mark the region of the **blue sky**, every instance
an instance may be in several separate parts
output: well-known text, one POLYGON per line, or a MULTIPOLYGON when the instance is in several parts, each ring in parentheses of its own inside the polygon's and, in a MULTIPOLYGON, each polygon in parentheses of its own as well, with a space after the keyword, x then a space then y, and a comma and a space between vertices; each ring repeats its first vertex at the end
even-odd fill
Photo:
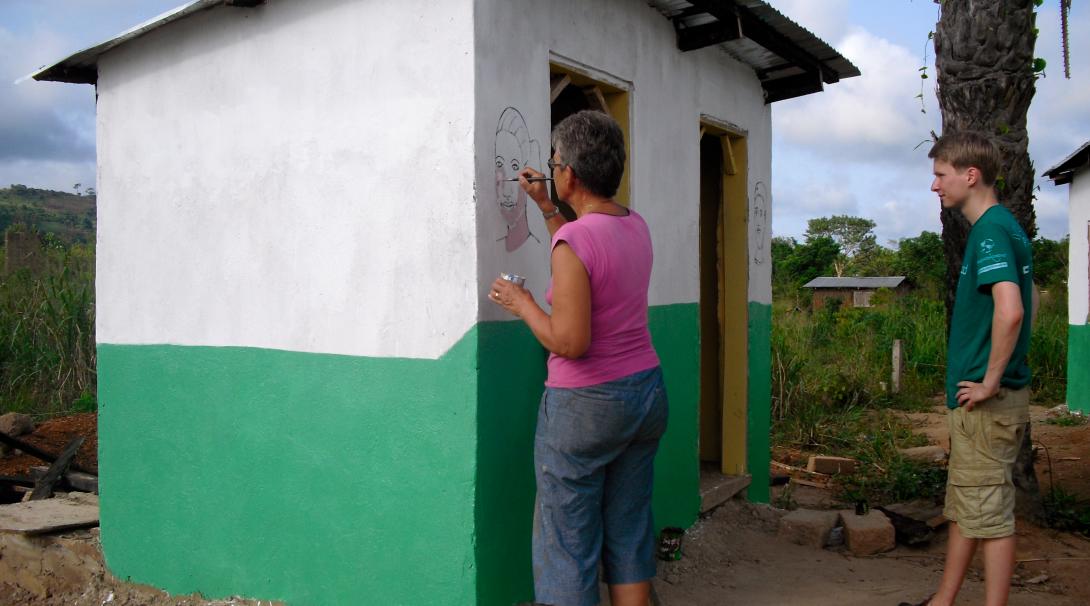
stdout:
MULTIPOLYGON (((926 38, 937 20, 939 10, 933 0, 770 0, 774 6, 837 48, 863 70, 863 76, 829 86, 824 93, 776 103, 773 108, 773 234, 801 238, 809 218, 842 213, 875 219, 879 241, 886 244, 930 230, 939 232, 938 201, 928 190, 931 178, 926 145, 913 148, 940 127, 940 115, 934 95, 934 56, 926 38), (926 45, 930 79, 924 82, 924 105, 921 113, 919 67, 923 66, 926 45)), ((0 184, 20 183, 35 187, 71 190, 74 183, 94 184, 94 94, 92 86, 14 81, 42 66, 96 43, 183 3, 179 0, 0 0, 0 184)), ((1058 2, 1050 1, 1039 9, 1037 55, 1049 61, 1045 79, 1040 79, 1030 114, 1030 151, 1038 174, 1090 138, 1090 11, 1084 2, 1074 2, 1071 15, 1072 80, 1063 79, 1060 50, 1058 2)), ((1052 239, 1066 234, 1067 190, 1038 178, 1037 207, 1039 232, 1052 239)))

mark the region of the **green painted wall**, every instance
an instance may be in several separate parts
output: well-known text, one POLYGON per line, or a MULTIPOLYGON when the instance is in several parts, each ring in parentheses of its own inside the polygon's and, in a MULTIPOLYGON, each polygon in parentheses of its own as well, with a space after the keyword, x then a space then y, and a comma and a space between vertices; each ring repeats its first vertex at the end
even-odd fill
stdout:
POLYGON ((657 527, 673 526, 687 528, 693 524, 699 514, 699 451, 698 444, 699 422, 699 307, 697 303, 651 307, 649 311, 649 324, 654 345, 659 355, 666 383, 670 409, 667 433, 664 437, 655 461, 655 473, 656 483, 653 504, 657 527))
POLYGON ((115 575, 180 594, 200 590, 208 596, 242 595, 286 601, 293 606, 312 604, 471 604, 476 592, 473 509, 476 448, 476 333, 474 329, 439 360, 376 359, 243 348, 102 345, 98 348, 102 542, 107 564, 115 575))
MULTIPOLYGON (((545 373, 546 353, 522 322, 497 322, 478 325, 480 371, 479 392, 477 526, 478 604, 482 606, 507 606, 518 601, 528 601, 533 597, 530 547, 534 494, 533 437, 545 373)), ((670 406, 669 427, 656 458, 656 479, 654 506, 657 526, 691 526, 699 513, 698 410, 698 306, 694 304, 653 307, 649 310, 650 329, 663 366, 670 406)))
POLYGON ((1068 338, 1068 370, 1067 399, 1070 410, 1090 415, 1090 325, 1069 325, 1068 338))
MULTIPOLYGON (((99 345, 100 452, 103 546, 109 568, 118 576, 179 593, 200 591, 211 597, 239 594, 297 605, 339 603, 506 605, 531 598, 530 536, 534 493, 532 440, 545 371, 545 352, 521 322, 481 323, 438 361, 364 358, 245 348, 99 345)), ((662 360, 670 402, 669 428, 656 461, 655 509, 657 526, 691 526, 699 511, 698 414, 699 325, 696 303, 655 307, 648 311, 653 340, 662 360)))
POLYGON ((750 501, 766 503, 770 500, 770 476, 771 356, 771 305, 749 302, 748 307, 748 353, 749 357, 747 435, 747 466, 752 479, 746 495, 750 501))
POLYGON ((477 537, 476 544, 479 579, 477 586, 478 606, 509 605, 517 602, 532 601, 533 591, 530 546, 535 485, 533 462, 533 441, 539 404, 545 379, 547 354, 522 321, 482 323, 478 325, 479 344, 478 423, 477 537))

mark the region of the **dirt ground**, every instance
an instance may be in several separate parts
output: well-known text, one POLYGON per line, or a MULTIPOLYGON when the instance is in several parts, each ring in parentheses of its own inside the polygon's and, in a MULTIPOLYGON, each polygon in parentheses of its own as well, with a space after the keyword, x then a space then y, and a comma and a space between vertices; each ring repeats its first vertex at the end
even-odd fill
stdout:
MULTIPOLYGON (((778 520, 785 512, 766 505, 753 505, 735 499, 698 521, 685 535, 682 560, 662 564, 655 584, 663 606, 719 606, 724 604, 813 606, 836 605, 895 605, 902 601, 919 601, 930 593, 940 579, 946 532, 941 530, 928 547, 919 549, 902 547, 881 555, 864 558, 852 557, 842 547, 822 550, 796 545, 776 537, 778 520)), ((199 596, 172 597, 154 589, 125 583, 110 576, 102 565, 96 528, 47 539, 72 542, 91 555, 74 579, 44 571, 34 577, 48 585, 46 595, 0 580, 0 606, 107 606, 264 606, 261 602, 237 599, 207 601, 199 596)), ((1014 606, 1084 606, 1090 603, 1090 541, 1080 536, 1048 530, 1020 520, 1018 533, 1017 572, 1010 603, 1014 606)), ((1033 407, 1033 437, 1048 449, 1038 456, 1037 472, 1043 492, 1049 489, 1051 481, 1073 493, 1090 499, 1090 425, 1068 427, 1045 423, 1047 408, 1033 407)), ((84 466, 96 468, 95 415, 89 414, 56 419, 43 424, 23 439, 49 451, 58 452, 75 434, 89 437, 76 460, 84 466)), ((935 444, 947 446, 945 411, 939 406, 933 412, 905 414, 935 444)), ((793 499, 803 507, 832 508, 838 506, 830 492, 800 485, 794 488, 793 499)), ((979 558, 975 563, 958 603, 982 603, 983 591, 979 558)), ((20 475, 39 462, 28 455, 0 457, 0 475, 20 475)))
MULTIPOLYGON (((97 414, 92 412, 61 417, 44 422, 37 426, 32 434, 18 437, 24 441, 53 454, 60 453, 69 442, 76 437, 81 436, 86 438, 78 451, 74 460, 75 464, 91 471, 97 470, 97 414)), ((10 453, 6 456, 0 457, 0 476, 26 476, 32 466, 48 465, 30 455, 10 453)))
MULTIPOLYGON (((778 520, 786 511, 732 500, 702 519, 686 533, 683 560, 663 564, 655 584, 664 606, 718 606, 724 604, 813 606, 895 606, 902 601, 918 602, 931 593, 941 577, 947 530, 941 530, 926 549, 899 546, 891 552, 867 558, 852 557, 843 547, 822 550, 796 545, 776 536, 778 520)), ((1049 530, 1019 519, 1016 575, 1010 601, 1011 606, 1084 606, 1090 603, 1090 540, 1077 535, 1049 530)), ((1042 491, 1048 491, 1051 480, 1068 491, 1090 499, 1090 425, 1068 427, 1044 423, 1050 415, 1046 407, 1032 407, 1033 438, 1046 446, 1052 458, 1051 470, 1044 450, 1039 453, 1036 467, 1042 491)), ((918 431, 928 436, 932 443, 949 448, 945 409, 940 405, 930 412, 906 414, 918 431)), ((837 508, 836 500, 828 491, 805 486, 792 487, 792 498, 803 507, 822 509, 837 508)), ((983 602, 982 566, 978 556, 958 600, 963 605, 983 602)), ((785 458, 796 458, 798 453, 783 452, 785 458)))

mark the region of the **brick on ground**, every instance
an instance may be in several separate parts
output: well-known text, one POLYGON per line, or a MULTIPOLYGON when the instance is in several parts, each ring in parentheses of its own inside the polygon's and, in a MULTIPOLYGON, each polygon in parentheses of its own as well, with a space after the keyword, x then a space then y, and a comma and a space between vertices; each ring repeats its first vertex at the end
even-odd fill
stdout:
POLYGON ((840 512, 839 516, 844 529, 844 538, 849 551, 856 556, 867 556, 891 550, 895 547, 895 529, 887 517, 880 511, 872 510, 865 515, 856 515, 855 511, 845 510, 840 512))
POLYGON ((832 529, 837 525, 838 513, 834 511, 825 511, 800 509, 791 512, 780 519, 778 530, 778 536, 797 544, 819 548, 823 548, 827 543, 832 529))
POLYGON ((947 454, 945 450, 941 446, 933 445, 900 449, 901 454, 907 458, 923 462, 940 463, 946 460, 947 454))
POLYGON ((830 456, 815 455, 809 457, 807 468, 808 471, 832 475, 841 473, 848 474, 854 472, 856 465, 856 461, 850 458, 830 456))

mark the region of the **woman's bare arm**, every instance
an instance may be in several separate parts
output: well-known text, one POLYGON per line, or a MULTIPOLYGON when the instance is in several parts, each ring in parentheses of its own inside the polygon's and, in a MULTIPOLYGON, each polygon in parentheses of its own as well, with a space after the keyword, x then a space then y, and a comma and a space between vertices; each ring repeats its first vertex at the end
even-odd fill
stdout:
POLYGON ((554 249, 552 255, 553 281, 551 315, 545 312, 536 302, 528 291, 512 283, 499 279, 493 283, 490 299, 525 321, 532 332, 542 345, 551 352, 566 358, 577 358, 583 355, 589 347, 591 335, 591 301, 589 277, 583 264, 568 244, 561 242, 554 249))

